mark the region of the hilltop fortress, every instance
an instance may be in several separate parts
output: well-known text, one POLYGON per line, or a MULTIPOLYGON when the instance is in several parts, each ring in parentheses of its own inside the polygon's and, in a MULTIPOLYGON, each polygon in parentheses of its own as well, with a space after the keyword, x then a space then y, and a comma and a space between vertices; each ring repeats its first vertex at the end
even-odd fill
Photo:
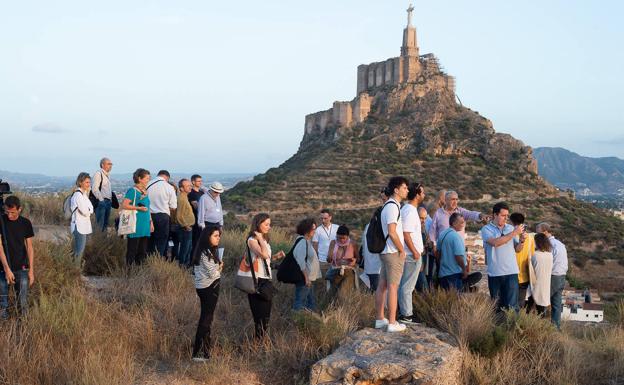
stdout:
POLYGON ((407 10, 408 23, 403 32, 403 38, 400 56, 388 59, 384 61, 360 65, 357 69, 357 96, 351 101, 335 101, 330 109, 307 115, 305 119, 305 132, 302 144, 316 137, 325 135, 328 129, 335 130, 334 136, 339 136, 341 131, 365 120, 369 115, 377 93, 392 90, 403 90, 404 98, 407 94, 414 93, 419 98, 433 89, 442 90, 455 94, 455 79, 443 71, 436 57, 432 54, 419 55, 417 40, 416 28, 412 25, 412 13, 414 8, 410 6, 407 10))

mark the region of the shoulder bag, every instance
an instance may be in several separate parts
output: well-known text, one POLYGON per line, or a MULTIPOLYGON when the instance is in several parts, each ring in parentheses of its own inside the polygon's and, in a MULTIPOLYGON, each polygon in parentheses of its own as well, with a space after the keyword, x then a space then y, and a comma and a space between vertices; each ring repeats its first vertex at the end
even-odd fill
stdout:
MULTIPOLYGON (((234 286, 240 290, 248 294, 257 294, 266 301, 270 301, 277 291, 273 285, 270 279, 257 280, 249 246, 246 240, 247 256, 243 258, 236 276, 234 286), (250 271, 248 272, 244 270, 245 263, 245 259, 248 259, 247 263, 250 271)), ((259 259, 262 259, 264 268, 267 275, 270 275, 266 261, 262 258, 259 259)))
POLYGON ((308 246, 307 242, 304 237, 299 237, 295 242, 292 248, 286 255, 284 259, 280 264, 277 271, 277 277, 278 281, 285 283, 292 284, 297 284, 303 282, 305 279, 304 275, 298 263, 294 256, 294 250, 300 241, 303 240, 306 242, 306 256, 305 258, 306 264, 308 259, 308 246))
MULTIPOLYGON (((119 219, 118 234, 119 236, 132 234, 136 232, 137 218, 137 210, 127 210, 125 209, 120 211, 119 219)), ((136 204, 136 200, 137 192, 136 187, 134 190, 135 194, 133 202, 133 206, 137 205, 136 204)))

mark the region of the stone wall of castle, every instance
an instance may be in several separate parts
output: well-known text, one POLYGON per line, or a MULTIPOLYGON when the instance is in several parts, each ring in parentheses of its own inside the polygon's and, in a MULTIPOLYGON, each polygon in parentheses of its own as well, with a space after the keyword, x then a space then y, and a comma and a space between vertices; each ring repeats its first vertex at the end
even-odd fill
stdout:
POLYGON ((376 62, 358 66, 357 71, 357 95, 370 89, 387 85, 397 85, 403 83, 416 81, 421 69, 419 58, 412 56, 401 56, 388 59, 382 62, 376 62))
POLYGON ((305 131, 306 135, 311 135, 323 133, 327 127, 349 127, 355 124, 363 122, 370 112, 372 99, 367 93, 362 93, 350 102, 342 102, 338 101, 334 102, 333 107, 330 109, 307 115, 305 119, 305 131))

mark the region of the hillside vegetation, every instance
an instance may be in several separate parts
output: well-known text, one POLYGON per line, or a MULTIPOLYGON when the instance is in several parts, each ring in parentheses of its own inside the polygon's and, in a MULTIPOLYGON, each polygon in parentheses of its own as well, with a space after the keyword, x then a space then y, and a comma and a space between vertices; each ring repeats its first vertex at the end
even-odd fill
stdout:
MULTIPOLYGON (((345 302, 332 302, 319 286, 317 293, 322 314, 290 312, 294 289, 289 285, 280 285, 272 314, 270 339, 261 344, 250 341, 252 322, 247 300, 241 292, 233 288, 233 276, 244 245, 244 234, 239 231, 226 231, 223 240, 226 249, 224 277, 213 328, 215 344, 212 360, 207 364, 190 364, 190 348, 198 316, 199 306, 190 274, 176 264, 152 257, 142 266, 131 269, 113 267, 100 272, 109 275, 105 280, 92 278, 85 284, 71 262, 69 244, 58 244, 36 241, 38 279, 31 297, 32 303, 29 314, 20 321, 12 319, 0 326, 0 383, 28 385, 67 384, 305 384, 312 364, 332 351, 347 333, 371 324, 373 317, 373 296, 365 293, 355 293, 345 302)), ((461 370, 462 384, 615 384, 624 380, 624 304, 614 307, 610 313, 611 325, 596 328, 564 324, 563 333, 556 332, 549 321, 527 314, 498 325, 494 322, 492 301, 481 293, 459 297, 451 293, 437 293, 423 297, 415 297, 416 309, 423 322, 453 334, 465 357, 461 370)), ((95 251, 110 244, 113 252, 104 260, 94 260, 94 255, 87 255, 87 265, 100 264, 114 267, 123 256, 123 240, 115 238, 92 238, 90 248, 95 251)), ((278 229, 273 235, 276 249, 289 246, 291 238, 278 229)))

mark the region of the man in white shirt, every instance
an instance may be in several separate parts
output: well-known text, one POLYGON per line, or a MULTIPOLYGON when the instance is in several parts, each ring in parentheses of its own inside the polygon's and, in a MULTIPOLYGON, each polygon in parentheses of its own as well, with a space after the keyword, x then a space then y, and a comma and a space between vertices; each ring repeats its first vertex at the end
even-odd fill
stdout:
POLYGON ((98 229, 105 231, 108 225, 112 204, 112 188, 109 175, 112 169, 113 162, 108 158, 105 157, 100 160, 100 169, 94 173, 93 181, 91 186, 93 195, 97 200, 95 210, 95 216, 98 229))
POLYGON ((152 220, 154 227, 154 231, 150 237, 148 249, 151 252, 158 252, 161 256, 166 257, 166 253, 170 230, 170 217, 174 214, 177 207, 177 197, 174 187, 169 183, 170 175, 167 170, 161 170, 156 178, 148 184, 147 190, 150 201, 150 211, 152 220))
POLYGON ((391 196, 385 204, 381 212, 381 225, 383 234, 386 239, 386 245, 380 256, 382 266, 380 274, 380 280, 376 294, 376 315, 375 328, 381 329, 385 327, 388 332, 398 332, 406 330, 406 326, 396 321, 398 287, 400 283, 406 255, 403 245, 403 230, 400 215, 400 202, 408 196, 408 181, 403 177, 397 176, 390 179, 386 192, 391 196), (386 296, 388 300, 388 320, 384 315, 386 296))
POLYGON ((317 253, 320 262, 323 263, 327 262, 327 258, 331 241, 336 239, 336 233, 339 226, 336 224, 332 224, 332 212, 328 209, 323 209, 320 213, 321 225, 316 230, 312 240, 313 247, 317 253))
POLYGON ((200 197, 198 206, 197 223, 202 229, 207 226, 215 226, 222 227, 224 223, 223 218, 223 212, 220 198, 220 194, 224 193, 224 188, 220 182, 213 182, 210 186, 208 192, 200 197))
POLYGON ((424 250, 422 235, 421 224, 418 208, 425 199, 425 194, 424 187, 419 183, 412 183, 409 187, 409 191, 407 196, 408 202, 401 208, 401 220, 403 228, 404 243, 403 244, 406 254, 406 258, 398 291, 398 300, 400 312, 399 321, 409 323, 413 323, 413 310, 412 295, 417 283, 423 260, 421 256, 424 250))

